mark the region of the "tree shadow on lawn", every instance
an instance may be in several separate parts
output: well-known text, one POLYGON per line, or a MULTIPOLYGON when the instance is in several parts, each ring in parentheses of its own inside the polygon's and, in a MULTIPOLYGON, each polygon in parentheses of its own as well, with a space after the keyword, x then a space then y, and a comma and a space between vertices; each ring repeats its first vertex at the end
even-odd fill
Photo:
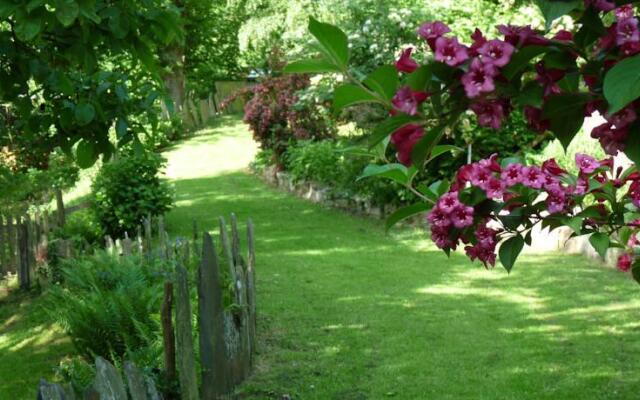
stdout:
POLYGON ((636 398, 640 385, 640 347, 639 334, 640 288, 623 274, 594 264, 580 257, 561 255, 525 255, 509 277, 500 267, 488 272, 456 254, 450 260, 430 246, 422 232, 404 230, 387 237, 380 222, 326 209, 267 187, 258 178, 240 172, 175 182, 178 195, 177 208, 166 218, 172 234, 190 236, 193 218, 205 229, 215 230, 218 216, 236 212, 242 224, 251 216, 256 226, 258 297, 262 347, 255 375, 240 391, 247 398, 278 398, 285 393, 301 399, 377 399, 392 396, 403 399, 450 398, 520 399, 525 398, 636 398))
POLYGON ((70 341, 55 324, 45 310, 48 300, 46 295, 36 296, 15 290, 0 296, 0 399, 26 399, 35 398, 39 381, 42 377, 51 380, 55 374, 55 369, 63 358, 75 353, 70 341))

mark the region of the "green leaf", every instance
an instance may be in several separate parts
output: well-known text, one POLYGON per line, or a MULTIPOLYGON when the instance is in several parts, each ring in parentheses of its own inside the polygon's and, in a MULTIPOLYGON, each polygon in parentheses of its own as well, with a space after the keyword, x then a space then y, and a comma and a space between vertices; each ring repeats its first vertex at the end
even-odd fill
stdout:
POLYGON ((417 116, 411 116, 404 114, 398 114, 400 115, 393 116, 385 120, 376 126, 369 140, 369 147, 372 148, 382 141, 391 134, 397 130, 411 123, 414 123, 420 120, 417 116))
POLYGON ((584 218, 576 216, 577 217, 568 218, 564 218, 562 221, 563 224, 571 228, 576 234, 577 235, 581 235, 582 233, 582 227, 584 218))
POLYGON ((447 123, 442 123, 429 131, 415 144, 412 150, 411 159, 413 163, 417 168, 421 169, 444 133, 444 129, 447 127, 447 123))
POLYGON ((624 151, 625 155, 637 165, 640 165, 640 141, 637 140, 640 134, 640 123, 636 122, 629 127, 629 133, 625 141, 625 147, 624 151))
POLYGON ((509 272, 511 271, 517 259, 523 248, 525 243, 524 239, 520 235, 516 235, 507 240, 501 244, 499 251, 499 257, 501 262, 505 269, 509 272))
POLYGON ((633 277, 636 282, 640 283, 640 259, 637 259, 632 265, 631 272, 633 277))
POLYGON ((602 258, 606 258, 606 253, 610 246, 610 237, 605 234, 600 232, 596 232, 589 237, 589 242, 602 258))
POLYGON ((613 114, 621 110, 630 103, 640 97, 640 54, 632 57, 624 59, 618 63, 606 74, 603 87, 604 95, 609 104, 609 113, 613 114))
POLYGON ((345 84, 336 88, 334 92, 333 108, 334 112, 338 113, 348 106, 365 103, 380 102, 378 98, 368 91, 356 85, 350 84, 345 84))
POLYGON ((584 108, 590 99, 589 94, 571 94, 569 93, 550 96, 545 103, 543 109, 542 117, 550 120, 551 130, 560 141, 564 147, 566 149, 582 126, 584 121, 584 108))
POLYGON ((61 0, 56 2, 56 17, 60 22, 63 26, 68 27, 72 25, 78 16, 80 11, 80 8, 77 2, 73 0, 61 0))
POLYGON ((122 118, 118 118, 116 125, 116 133, 119 139, 123 137, 127 134, 128 126, 126 119, 122 118))
POLYGON ((84 126, 92 122, 95 117, 95 109, 93 105, 89 103, 85 102, 80 102, 75 109, 75 118, 80 126, 84 126))
POLYGON ((581 5, 581 0, 535 0, 545 20, 545 25, 548 31, 551 27, 553 21, 569 13, 581 5))
POLYGON ((426 91, 427 87, 430 82, 432 78, 432 72, 430 66, 426 65, 423 65, 407 76, 406 81, 406 85, 410 87, 414 91, 426 91))
POLYGON ((32 40, 39 34, 42 29, 42 19, 38 16, 25 15, 17 21, 15 27, 15 32, 19 40, 26 42, 32 40))
POLYGON ((510 80, 529 64, 531 60, 540 55, 550 51, 550 48, 546 46, 530 45, 532 46, 527 46, 520 49, 513 55, 510 62, 502 70, 503 75, 510 80))
POLYGON ((397 210, 388 217, 385 223, 386 230, 388 230, 399 222, 417 214, 423 213, 431 209, 433 206, 424 202, 420 202, 409 206, 403 207, 397 210))
POLYGON ((578 22, 581 26, 575 36, 575 43, 581 48, 585 48, 606 34, 606 29, 602 21, 594 7, 587 8, 578 22))
POLYGON ((399 84, 399 79, 397 70, 391 66, 384 66, 379 68, 369 75, 363 82, 366 86, 370 88, 381 96, 386 100, 391 100, 396 94, 399 84))
POLYGON ((465 151, 461 148, 453 145, 436 145, 432 150, 428 161, 430 161, 440 156, 449 152, 460 152, 465 151))
POLYGON ((0 19, 5 19, 12 15, 18 7, 18 4, 17 4, 10 0, 0 0, 0 19))
POLYGON ((94 165, 98 157, 98 152, 97 152, 93 143, 82 139, 78 144, 76 151, 76 162, 78 166, 85 169, 90 167, 94 165))
POLYGON ((526 84, 519 93, 516 99, 517 104, 520 108, 526 106, 541 107, 542 106, 543 96, 543 87, 535 81, 531 81, 526 84))
POLYGON ((288 64, 284 67, 283 72, 288 73, 319 73, 338 72, 342 70, 330 62, 324 59, 308 59, 306 60, 299 60, 288 64))
POLYGON ((320 44, 320 48, 324 55, 337 67, 343 71, 347 69, 349 57, 348 40, 346 35, 340 29, 333 25, 320 22, 314 18, 310 17, 308 29, 320 44))
POLYGON ((409 169, 404 165, 396 163, 379 165, 371 164, 367 166, 362 174, 358 179, 359 180, 370 177, 384 177, 404 185, 408 183, 411 176, 415 171, 415 169, 409 169))

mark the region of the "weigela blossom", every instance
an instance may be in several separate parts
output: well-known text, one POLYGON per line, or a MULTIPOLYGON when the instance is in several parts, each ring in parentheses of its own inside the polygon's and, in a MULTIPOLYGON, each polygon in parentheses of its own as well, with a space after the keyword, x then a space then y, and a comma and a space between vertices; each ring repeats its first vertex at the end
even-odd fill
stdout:
POLYGON ((617 261, 617 268, 622 271, 625 272, 629 271, 631 269, 633 262, 633 257, 630 253, 625 253, 620 256, 619 257, 617 261))
POLYGON ((413 91, 407 86, 400 89, 396 94, 392 100, 392 104, 393 104, 396 110, 410 115, 416 115, 418 111, 418 106, 428 98, 428 93, 420 91, 413 91))
POLYGON ((457 38, 438 37, 435 42, 435 60, 446 64, 453 67, 457 66, 465 62, 469 58, 466 46, 459 43, 457 38))
POLYGON ((518 48, 529 45, 545 45, 549 44, 549 40, 540 35, 528 25, 526 26, 502 25, 497 26, 498 31, 505 36, 505 41, 518 48))
POLYGON ((501 127, 501 124, 505 116, 504 102, 497 100, 487 100, 483 101, 475 102, 470 105, 471 110, 478 116, 478 122, 480 126, 490 127, 498 131, 501 127))
POLYGON ((483 56, 482 61, 485 63, 490 63, 497 67, 502 67, 510 63, 511 57, 515 50, 514 46, 509 43, 499 40, 493 39, 495 40, 490 40, 485 43, 478 49, 478 53, 483 56))
POLYGON ((469 71, 464 74, 461 79, 467 97, 474 98, 483 93, 488 93, 495 90, 495 86, 494 77, 498 74, 496 67, 492 64, 485 64, 478 58, 474 58, 470 65, 469 71))
POLYGON ((423 24, 418 28, 417 32, 419 36, 427 41, 432 50, 436 49, 435 48, 435 41, 442 36, 447 33, 451 32, 451 29, 446 25, 440 21, 436 21, 432 22, 427 22, 423 24))
POLYGON ((640 32, 638 29, 638 20, 635 18, 628 18, 618 21, 616 28, 616 44, 620 46, 629 43, 636 42, 640 41, 640 32))
POLYGON ((408 73, 414 72, 418 67, 417 62, 411 58, 411 54, 414 48, 409 47, 403 51, 399 59, 396 61, 395 66, 398 71, 408 73))
POLYGON ((391 136, 390 142, 396 146, 398 160, 403 164, 408 166, 411 165, 411 153, 414 146, 420 138, 424 137, 424 131, 421 125, 409 124, 395 131, 391 136))
POLYGON ((581 173, 586 174, 591 174, 602 165, 594 158, 585 154, 577 153, 575 156, 575 162, 581 173))

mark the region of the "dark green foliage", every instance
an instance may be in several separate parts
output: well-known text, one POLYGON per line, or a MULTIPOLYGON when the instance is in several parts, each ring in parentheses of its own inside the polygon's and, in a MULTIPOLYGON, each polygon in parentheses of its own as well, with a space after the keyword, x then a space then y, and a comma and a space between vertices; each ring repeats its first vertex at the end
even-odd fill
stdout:
POLYGON ((71 338, 78 352, 91 361, 96 355, 112 360, 119 360, 130 352, 139 352, 152 346, 159 334, 159 313, 162 294, 162 275, 139 257, 118 257, 105 253, 97 253, 96 255, 67 261, 62 268, 63 285, 54 287, 52 295, 52 312, 71 338))
POLYGON ((127 155, 104 165, 98 173, 92 186, 92 206, 96 216, 106 233, 115 238, 124 236, 125 232, 133 234, 146 216, 161 216, 170 209, 172 204, 172 192, 167 183, 160 179, 159 173, 166 163, 161 156, 154 153, 144 153, 139 155, 127 155))

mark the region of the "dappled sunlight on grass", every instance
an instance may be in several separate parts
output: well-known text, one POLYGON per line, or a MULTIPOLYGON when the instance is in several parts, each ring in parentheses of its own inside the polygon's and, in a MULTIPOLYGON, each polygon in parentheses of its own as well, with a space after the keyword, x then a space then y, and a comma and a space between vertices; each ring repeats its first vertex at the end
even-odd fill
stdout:
POLYGON ((198 146, 209 146, 225 159, 223 165, 188 159, 183 153, 192 143, 173 149, 170 155, 178 173, 174 176, 179 204, 166 219, 172 235, 190 236, 193 218, 202 229, 216 231, 218 215, 238 214, 241 230, 249 216, 254 220, 256 232, 260 352, 255 374, 240 391, 245 398, 277 398, 284 393, 300 399, 379 399, 391 396, 401 399, 493 399, 636 398, 640 383, 640 344, 637 317, 640 313, 640 290, 627 276, 576 256, 528 254, 521 258, 511 274, 498 267, 489 271, 456 253, 450 259, 435 249, 421 229, 401 229, 385 234, 382 222, 355 216, 298 199, 269 187, 246 171, 249 156, 241 163, 243 149, 251 135, 240 125, 234 124, 235 131, 215 129, 211 134, 198 136, 198 146), (191 171, 184 163, 204 168, 191 171))

